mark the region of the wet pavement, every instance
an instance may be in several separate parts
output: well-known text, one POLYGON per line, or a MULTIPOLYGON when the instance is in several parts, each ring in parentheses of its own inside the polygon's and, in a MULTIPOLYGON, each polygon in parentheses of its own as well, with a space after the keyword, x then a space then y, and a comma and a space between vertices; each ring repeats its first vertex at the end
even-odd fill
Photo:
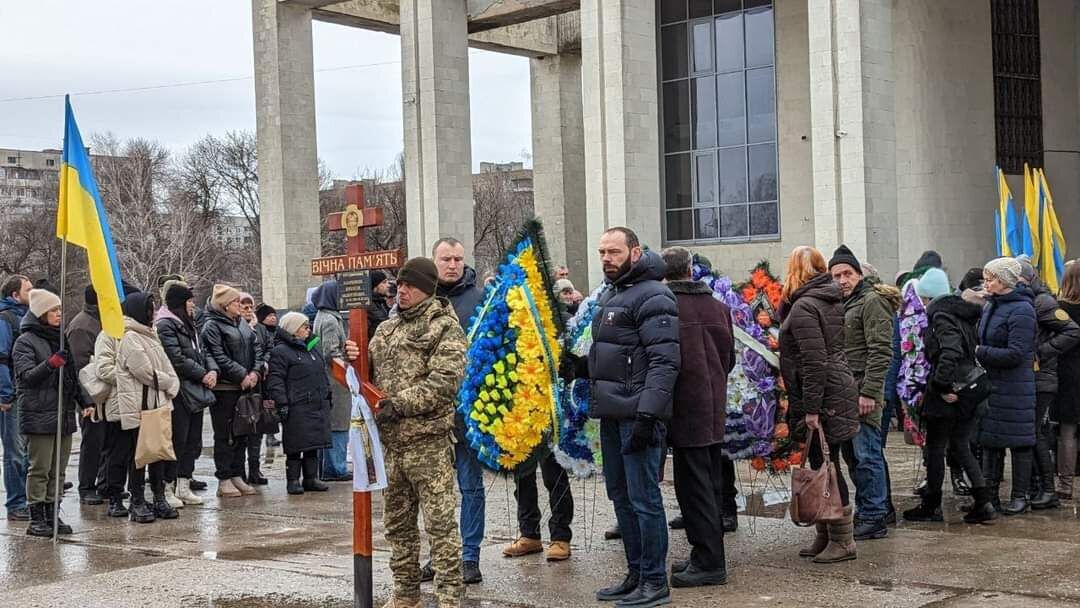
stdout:
MULTIPOLYGON (((81 507, 72 491, 64 498, 63 515, 76 532, 56 547, 48 540, 26 537, 24 523, 0 521, 0 607, 199 606, 227 608, 271 607, 282 608, 351 607, 351 484, 334 483, 330 492, 293 497, 285 495, 284 457, 271 451, 263 471, 272 481, 258 496, 220 500, 207 490, 205 506, 184 508, 179 519, 140 525, 105 517, 105 507, 81 507)), ((1080 606, 1080 524, 1076 504, 1070 501, 1059 510, 1031 514, 974 527, 961 524, 957 501, 946 492, 946 524, 900 524, 886 539, 858 543, 858 560, 826 567, 796 557, 797 550, 813 533, 793 526, 783 515, 786 480, 753 473, 740 462, 738 484, 755 516, 740 514, 740 529, 725 539, 730 583, 722 587, 672 591, 674 606, 821 607, 854 606, 972 608, 1080 606)), ((615 521, 600 479, 574 482, 575 511, 573 557, 565 563, 548 564, 541 555, 505 560, 500 549, 515 536, 512 481, 488 475, 487 535, 482 550, 483 584, 468 587, 466 607, 565 607, 600 605, 592 599, 596 588, 619 579, 625 568, 620 541, 603 541, 603 531, 615 521)), ((913 507, 917 452, 893 433, 888 452, 898 509, 913 507)), ((380 496, 374 496, 375 579, 376 606, 381 605, 391 590, 387 547, 382 537, 380 496)), ((684 533, 672 531, 670 560, 685 558, 689 552, 684 533)), ((662 484, 669 517, 677 511, 671 482, 662 484)), ((212 483, 212 459, 203 457, 196 476, 212 483)), ((73 456, 68 479, 75 478, 78 458, 73 456)), ((427 604, 434 606, 430 585, 425 585, 427 604)))

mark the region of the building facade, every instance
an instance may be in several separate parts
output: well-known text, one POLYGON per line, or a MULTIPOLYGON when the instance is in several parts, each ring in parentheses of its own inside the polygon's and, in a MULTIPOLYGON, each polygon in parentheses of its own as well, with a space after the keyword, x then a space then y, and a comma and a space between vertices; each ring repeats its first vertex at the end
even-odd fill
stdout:
MULTIPOLYGON (((280 154, 279 174, 267 180, 262 199, 279 198, 282 218, 298 213, 282 194, 300 189, 314 197, 314 109, 310 59, 310 19, 401 33, 410 254, 445 232, 469 242, 473 223, 462 186, 469 183, 467 45, 531 57, 534 205, 545 222, 554 258, 567 261, 575 281, 596 284, 601 276, 593 252, 603 227, 627 224, 652 247, 681 243, 708 256, 722 271, 740 277, 761 259, 769 259, 778 273, 792 247, 811 243, 827 253, 843 242, 888 279, 909 268, 924 248, 939 250, 953 279, 994 255, 995 163, 1003 167, 1018 201, 1024 194, 1019 175, 1025 162, 1045 169, 1067 241, 1080 244, 1080 3, 1072 0, 519 0, 352 0, 348 2, 254 0, 260 156, 280 154)), ((303 250, 270 255, 302 266, 303 250)))
POLYGON ((0 148, 0 209, 6 215, 23 215, 45 206, 56 204, 59 184, 59 169, 63 151, 50 149, 35 151, 0 148))

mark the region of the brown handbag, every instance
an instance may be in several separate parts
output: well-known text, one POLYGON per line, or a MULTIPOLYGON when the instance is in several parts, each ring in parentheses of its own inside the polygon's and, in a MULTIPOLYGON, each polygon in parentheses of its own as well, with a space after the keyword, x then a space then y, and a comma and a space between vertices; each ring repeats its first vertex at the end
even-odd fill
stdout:
POLYGON ((803 450, 801 466, 792 472, 792 482, 790 512, 792 521, 798 526, 809 526, 819 523, 835 523, 843 520, 843 507, 838 487, 837 472, 830 458, 830 450, 823 431, 819 425, 816 434, 811 433, 803 450), (823 465, 817 470, 810 468, 808 453, 815 436, 820 440, 823 456, 823 465))

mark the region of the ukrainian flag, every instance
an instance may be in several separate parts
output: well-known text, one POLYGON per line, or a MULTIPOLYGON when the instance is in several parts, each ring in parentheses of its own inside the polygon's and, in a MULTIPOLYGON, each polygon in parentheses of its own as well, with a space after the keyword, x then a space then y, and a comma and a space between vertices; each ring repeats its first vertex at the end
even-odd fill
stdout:
POLYGON ((1039 273, 1044 284, 1054 294, 1058 293, 1065 269, 1065 261, 1066 243, 1053 206, 1052 196, 1044 172, 1040 169, 1035 170, 1036 187, 1038 191, 1041 220, 1040 240, 1041 246, 1039 273))
POLYGON ((57 219, 57 237, 86 249, 91 282, 97 293, 102 329, 113 338, 122 338, 124 326, 121 305, 124 300, 119 266, 105 211, 93 173, 90 160, 76 123, 69 98, 65 97, 65 130, 59 190, 59 201, 57 219))
POLYGON ((1022 246, 1020 252, 1014 252, 1014 255, 1019 253, 1029 256, 1032 266, 1039 267, 1041 249, 1040 244, 1040 229, 1039 225, 1040 217, 1038 190, 1036 184, 1035 172, 1030 170, 1025 162, 1024 169, 1025 201, 1020 232, 1022 246))
POLYGON ((999 199, 999 208, 995 213, 995 220, 997 251, 999 257, 1005 256, 1012 257, 1021 253, 1022 245, 1019 226, 1020 222, 1015 208, 1012 194, 1006 181, 1004 173, 999 166, 995 166, 999 199))

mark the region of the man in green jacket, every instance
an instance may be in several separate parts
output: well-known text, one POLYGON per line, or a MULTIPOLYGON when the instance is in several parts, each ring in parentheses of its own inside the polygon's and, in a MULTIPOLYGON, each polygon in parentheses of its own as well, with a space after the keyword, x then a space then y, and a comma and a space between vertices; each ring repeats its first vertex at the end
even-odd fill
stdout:
POLYGON ((894 305, 864 278, 860 263, 848 247, 840 245, 829 263, 829 271, 845 296, 845 351, 848 362, 859 389, 860 433, 842 449, 855 483, 857 511, 854 534, 856 541, 883 538, 889 533, 886 523, 888 512, 886 471, 880 430, 884 398, 884 386, 892 355, 894 305))

